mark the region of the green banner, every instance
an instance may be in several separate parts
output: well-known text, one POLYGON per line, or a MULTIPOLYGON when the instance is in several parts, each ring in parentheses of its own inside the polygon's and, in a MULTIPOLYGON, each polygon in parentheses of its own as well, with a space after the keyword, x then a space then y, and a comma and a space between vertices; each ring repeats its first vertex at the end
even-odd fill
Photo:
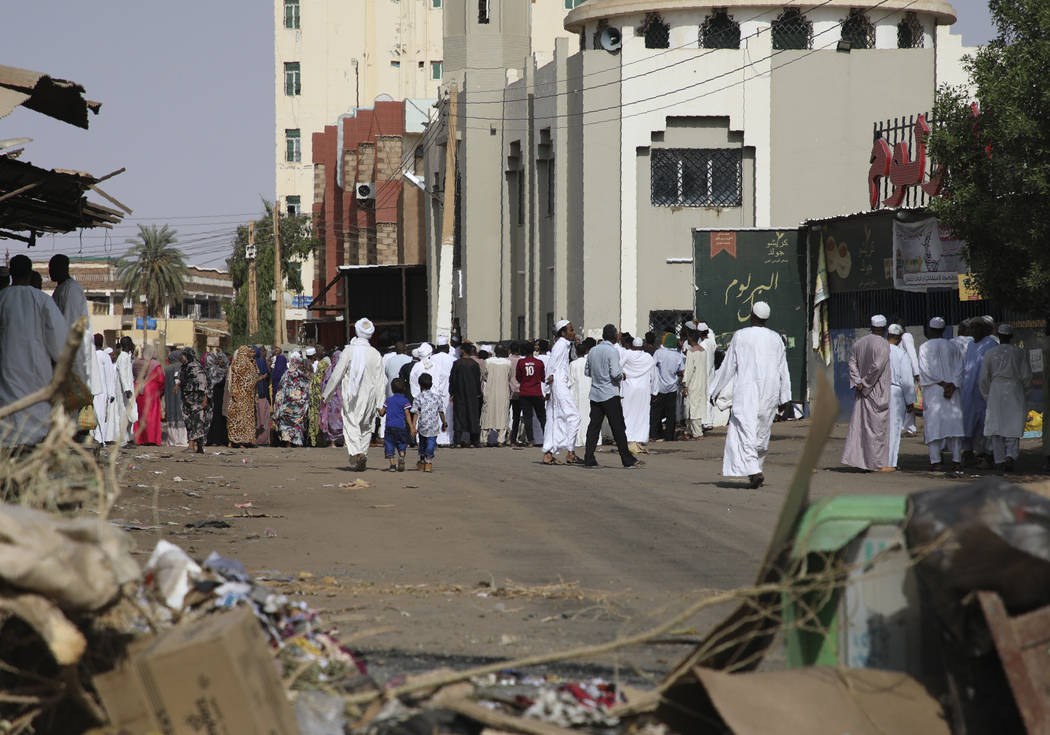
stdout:
POLYGON ((814 222, 810 224, 810 237, 824 249, 830 292, 837 293, 889 289, 893 289, 893 212, 880 212, 868 215, 858 215, 850 218, 814 222))
POLYGON ((748 326, 752 303, 764 300, 772 308, 768 327, 780 333, 786 344, 793 399, 800 401, 805 399, 805 368, 808 320, 805 291, 805 252, 799 245, 798 230, 771 230, 752 230, 694 231, 694 264, 696 292, 696 317, 710 326, 720 348, 725 349, 736 330, 748 326))

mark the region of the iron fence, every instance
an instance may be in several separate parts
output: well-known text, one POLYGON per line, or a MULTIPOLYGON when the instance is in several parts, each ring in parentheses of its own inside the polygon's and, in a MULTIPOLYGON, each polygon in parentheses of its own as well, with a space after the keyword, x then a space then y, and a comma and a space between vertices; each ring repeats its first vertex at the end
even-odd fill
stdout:
MULTIPOLYGON (((914 160, 917 155, 916 121, 919 117, 918 113, 907 116, 896 117, 882 121, 878 121, 873 124, 873 141, 884 140, 892 152, 897 144, 901 142, 907 144, 910 159, 914 160)), ((900 207, 924 207, 930 199, 921 186, 908 186, 900 207)), ((879 180, 879 204, 875 209, 885 206, 881 204, 890 196, 894 188, 888 175, 879 180)), ((930 180, 934 167, 932 160, 927 154, 923 175, 923 182, 930 180)), ((928 113, 923 116, 932 129, 933 121, 928 113)))

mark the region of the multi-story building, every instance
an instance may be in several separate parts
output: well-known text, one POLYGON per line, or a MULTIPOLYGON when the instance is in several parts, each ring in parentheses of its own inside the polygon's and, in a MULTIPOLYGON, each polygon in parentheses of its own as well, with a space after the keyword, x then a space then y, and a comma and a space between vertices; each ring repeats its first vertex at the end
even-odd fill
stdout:
MULTIPOLYGON (((314 204, 313 135, 344 115, 373 107, 376 100, 409 100, 427 112, 438 93, 444 71, 443 0, 274 0, 275 126, 275 175, 277 203, 282 212, 312 213, 314 204)), ((553 50, 555 37, 568 35, 563 26, 564 15, 580 0, 538 0, 527 7, 525 29, 531 28, 531 49, 549 58, 553 50)), ((307 290, 317 279, 312 258, 302 265, 303 284, 307 290)), ((303 308, 291 308, 285 313, 290 322, 307 318, 303 308)), ((479 17, 489 13, 487 0, 476 7, 479 17)), ((295 303, 302 304, 309 299, 299 298, 295 303)))
MULTIPOLYGON (((456 172, 444 172, 447 104, 432 134, 438 143, 426 155, 427 204, 439 211, 443 183, 459 182, 452 266, 453 310, 460 329, 475 339, 515 338, 546 333, 556 319, 566 317, 591 334, 610 321, 635 334, 653 328, 654 315, 694 311, 693 230, 793 227, 806 220, 868 209, 868 188, 856 172, 872 150, 872 121, 889 118, 903 110, 930 110, 939 83, 960 81, 961 41, 947 32, 956 12, 944 0, 886 0, 867 10, 844 0, 815 5, 783 0, 775 5, 749 0, 711 5, 680 0, 589 0, 570 11, 564 24, 578 39, 558 41, 552 62, 542 63, 524 53, 523 28, 530 0, 489 0, 489 12, 502 20, 499 28, 474 22, 474 5, 463 0, 446 0, 446 78, 459 80, 456 172)), ((438 306, 441 243, 440 217, 430 217, 427 253, 432 313, 438 306)))

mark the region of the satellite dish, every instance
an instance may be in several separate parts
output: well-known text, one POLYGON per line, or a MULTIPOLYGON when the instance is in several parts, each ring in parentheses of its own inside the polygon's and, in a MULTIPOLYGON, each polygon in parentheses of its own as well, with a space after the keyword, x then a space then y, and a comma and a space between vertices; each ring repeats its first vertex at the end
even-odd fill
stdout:
POLYGON ((622 37, 621 33, 617 28, 607 27, 601 33, 599 37, 599 44, 601 48, 611 53, 618 51, 622 45, 622 37))
POLYGON ((375 98, 375 102, 378 102, 382 101, 386 102, 393 101, 394 98, 390 95, 386 93, 381 93, 375 98))

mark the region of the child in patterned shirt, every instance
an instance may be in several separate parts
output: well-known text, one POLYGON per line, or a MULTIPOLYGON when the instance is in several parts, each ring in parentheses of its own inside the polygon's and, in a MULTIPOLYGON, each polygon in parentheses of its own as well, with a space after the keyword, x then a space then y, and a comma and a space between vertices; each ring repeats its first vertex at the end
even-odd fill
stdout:
POLYGON ((437 434, 448 429, 441 399, 431 391, 433 383, 432 376, 428 373, 422 373, 419 377, 420 394, 414 398, 411 408, 411 433, 418 438, 419 459, 417 469, 424 472, 432 472, 432 464, 436 448, 437 434))

